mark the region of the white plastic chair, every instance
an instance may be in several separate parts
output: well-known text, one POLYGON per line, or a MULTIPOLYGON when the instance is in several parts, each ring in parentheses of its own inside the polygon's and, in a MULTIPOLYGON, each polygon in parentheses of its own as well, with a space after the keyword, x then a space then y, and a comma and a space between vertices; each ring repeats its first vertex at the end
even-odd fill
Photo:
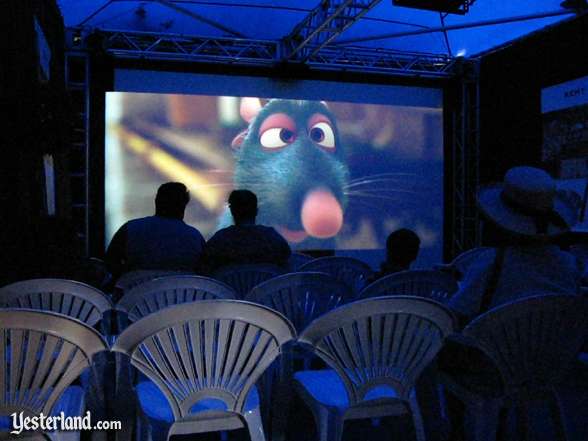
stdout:
MULTIPOLYGON (((95 354, 108 349, 103 338, 92 328, 74 319, 56 313, 18 309, 0 309, 0 415, 5 417, 22 411, 26 416, 59 414, 62 410, 66 416, 81 416, 84 408, 84 395, 82 387, 70 385, 84 370, 92 365, 92 359, 95 354)), ((53 432, 46 434, 55 439, 72 438, 79 439, 79 432, 53 432)), ((0 432, 11 431, 11 427, 0 427, 0 432)), ((30 433, 23 433, 19 437, 36 436, 30 433)))
POLYGON ((236 293, 232 288, 217 280, 206 277, 193 275, 173 275, 150 280, 138 285, 126 292, 116 305, 116 309, 127 314, 129 320, 133 322, 147 315, 169 306, 200 300, 219 299, 236 299, 236 293))
POLYGON ((463 330, 463 339, 472 345, 481 349, 494 363, 501 375, 503 390, 489 391, 485 394, 468 386, 467 374, 453 375, 444 372, 441 377, 445 387, 466 405, 465 431, 467 441, 497 440, 497 432, 504 432, 508 408, 517 408, 519 417, 519 440, 527 439, 527 415, 529 402, 548 403, 555 428, 557 440, 562 441, 567 439, 557 388, 576 358, 586 336, 586 317, 588 313, 588 300, 579 296, 567 295, 548 295, 531 297, 500 306, 478 317, 463 330))
MULTIPOLYGON (((310 272, 300 272, 287 274, 275 277, 254 287, 247 296, 246 300, 267 306, 281 313, 289 319, 298 333, 302 332, 313 320, 340 305, 353 299, 353 294, 349 286, 326 273, 310 272)), ((282 355, 279 365, 274 369, 269 370, 263 378, 263 396, 266 403, 271 403, 272 411, 272 440, 283 439, 289 408, 290 385, 293 369, 293 363, 297 358, 303 361, 305 368, 309 367, 310 358, 308 353, 297 351, 293 348, 287 348, 282 355)))
MULTIPOLYGON (((125 329, 130 322, 134 322, 148 315, 170 306, 196 301, 212 299, 234 299, 237 295, 232 288, 219 281, 205 277, 192 275, 175 275, 162 277, 144 282, 129 290, 119 301, 116 306, 117 310, 122 313, 117 315, 119 332, 125 329)), ((129 363, 129 358, 116 353, 116 395, 125 395, 131 391, 135 379, 129 363)))
POLYGON ((284 273, 283 269, 277 265, 263 264, 239 264, 237 265, 228 265, 220 268, 215 271, 212 276, 215 279, 223 282, 233 288, 237 293, 239 298, 243 299, 253 287, 265 281, 284 273))
POLYGON ((305 271, 322 272, 327 273, 350 286, 354 293, 359 293, 365 286, 368 279, 373 274, 373 270, 365 263, 355 258, 340 256, 330 256, 315 259, 301 266, 298 271, 305 271))
POLYGON ((326 273, 314 272, 297 272, 278 276, 256 285, 246 296, 246 300, 267 306, 281 313, 289 319, 299 333, 316 318, 344 303, 351 301, 353 295, 349 286, 326 273))
POLYGON ((295 330, 289 321, 280 314, 263 306, 236 300, 205 300, 168 307, 144 317, 127 328, 119 337, 112 350, 130 355, 132 364, 152 381, 138 383, 137 392, 143 409, 152 421, 164 425, 167 438, 176 435, 236 429, 246 426, 253 441, 265 440, 260 414, 259 399, 255 384, 258 378, 280 353, 282 345, 295 338, 295 330))
POLYGON ((0 304, 9 307, 24 308, 56 312, 79 320, 90 326, 94 326, 105 317, 105 313, 109 312, 113 309, 113 304, 108 296, 98 289, 80 282, 62 279, 33 279, 16 282, 0 288, 0 304))
POLYGON ((294 376, 296 390, 314 414, 320 441, 339 441, 342 436, 344 419, 376 418, 391 415, 412 414, 418 441, 424 441, 424 431, 414 389, 415 381, 441 347, 445 338, 454 330, 454 319, 452 313, 442 305, 426 298, 396 296, 367 299, 344 305, 314 321, 298 338, 298 342, 307 345, 333 369, 316 371, 299 371, 294 376))
POLYGON ((303 253, 296 252, 292 252, 288 260, 288 267, 291 272, 298 271, 301 266, 315 259, 313 257, 303 253))
POLYGON ((366 298, 387 295, 407 295, 427 297, 442 303, 446 303, 458 289, 458 285, 452 275, 444 272, 432 270, 409 270, 391 274, 375 281, 362 290, 359 295, 359 298, 366 298))

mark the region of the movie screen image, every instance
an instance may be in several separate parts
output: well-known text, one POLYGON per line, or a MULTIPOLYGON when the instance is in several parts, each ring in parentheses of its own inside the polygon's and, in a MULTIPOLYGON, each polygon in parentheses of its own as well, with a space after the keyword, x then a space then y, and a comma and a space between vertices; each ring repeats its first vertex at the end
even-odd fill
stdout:
POLYGON ((129 219, 152 215, 154 211, 154 196, 158 186, 167 181, 179 181, 186 184, 191 194, 184 221, 198 228, 207 239, 217 230, 233 223, 225 202, 231 190, 244 187, 257 194, 259 206, 257 223, 272 226, 286 238, 294 250, 380 250, 384 248, 387 235, 398 228, 412 228, 422 240, 420 262, 432 262, 441 260, 443 219, 443 138, 442 111, 440 107, 370 104, 330 101, 271 98, 123 92, 108 92, 106 97, 105 198, 107 244, 118 228, 129 219))

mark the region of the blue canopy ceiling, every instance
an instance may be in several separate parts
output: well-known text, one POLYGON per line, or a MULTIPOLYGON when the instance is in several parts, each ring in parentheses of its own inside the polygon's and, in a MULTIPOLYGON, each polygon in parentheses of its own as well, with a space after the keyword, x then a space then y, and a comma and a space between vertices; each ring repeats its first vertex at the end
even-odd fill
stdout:
MULTIPOLYGON (((389 0, 379 2, 368 12, 330 43, 341 45, 349 45, 469 57, 494 48, 532 32, 574 16, 574 12, 560 7, 561 0, 514 1, 510 0, 476 0, 466 15, 443 15, 438 13, 396 6, 389 0), (513 22, 501 23, 509 19, 513 22)), ((144 0, 58 0, 67 27, 129 32, 142 31, 217 38, 223 36, 275 41, 285 37, 319 4, 319 0, 144 0)))

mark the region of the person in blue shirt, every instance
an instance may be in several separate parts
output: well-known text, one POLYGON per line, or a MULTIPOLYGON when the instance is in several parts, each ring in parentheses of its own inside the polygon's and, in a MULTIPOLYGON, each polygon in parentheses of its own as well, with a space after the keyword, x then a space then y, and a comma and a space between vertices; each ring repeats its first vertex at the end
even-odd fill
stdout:
POLYGON ((194 271, 197 267, 205 242, 203 237, 197 229, 187 224, 183 221, 185 210, 190 198, 188 190, 183 183, 175 182, 168 182, 159 187, 155 200, 155 215, 128 221, 116 232, 111 241, 106 252, 105 261, 110 271, 116 276, 129 271, 145 269, 178 270, 194 271))
POLYGON ((228 199, 230 211, 235 224, 216 232, 206 244, 203 252, 201 269, 206 273, 211 273, 222 266, 240 264, 272 264, 286 267, 291 253, 290 247, 285 239, 272 227, 261 225, 255 223, 258 210, 256 195, 251 190, 233 190, 228 199))

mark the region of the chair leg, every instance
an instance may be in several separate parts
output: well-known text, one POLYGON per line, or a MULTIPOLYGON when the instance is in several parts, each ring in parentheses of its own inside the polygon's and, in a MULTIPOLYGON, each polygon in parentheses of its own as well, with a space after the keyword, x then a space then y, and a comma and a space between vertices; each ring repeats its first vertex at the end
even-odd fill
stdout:
POLYGON ((526 403, 522 403, 517 406, 517 415, 518 435, 518 439, 522 441, 529 441, 529 416, 528 407, 526 403))
POLYGON ((426 441, 424 422, 418 402, 416 393, 413 389, 413 391, 410 395, 410 399, 409 403, 414 425, 416 437, 416 441, 426 441))
POLYGON ((464 422, 465 437, 467 441, 496 441, 496 434, 498 423, 498 419, 501 406, 499 401, 495 400, 485 400, 473 405, 466 406, 464 422))
POLYGON ((344 422, 343 416, 335 411, 331 411, 325 407, 321 407, 315 411, 315 421, 316 421, 318 437, 319 441, 340 441, 342 437, 344 422))
POLYGON ((257 407, 244 413, 244 418, 246 422, 251 441, 265 441, 265 435, 262 422, 261 413, 259 407, 257 407))
POLYGON ((508 419, 509 409, 506 407, 502 407, 499 413, 499 421, 496 435, 496 439, 500 441, 506 439, 508 431, 508 419))
POLYGON ((292 384, 292 378, 294 369, 292 365, 293 361, 293 355, 291 350, 284 354, 278 366, 278 372, 279 378, 274 382, 272 390, 273 393, 271 405, 272 410, 271 425, 271 441, 285 441, 290 409, 290 403, 293 393, 292 384))
POLYGON ((549 400, 549 408, 552 418, 554 425, 554 429, 557 441, 568 441, 568 438, 561 403, 559 396, 556 391, 552 391, 552 399, 549 400))

